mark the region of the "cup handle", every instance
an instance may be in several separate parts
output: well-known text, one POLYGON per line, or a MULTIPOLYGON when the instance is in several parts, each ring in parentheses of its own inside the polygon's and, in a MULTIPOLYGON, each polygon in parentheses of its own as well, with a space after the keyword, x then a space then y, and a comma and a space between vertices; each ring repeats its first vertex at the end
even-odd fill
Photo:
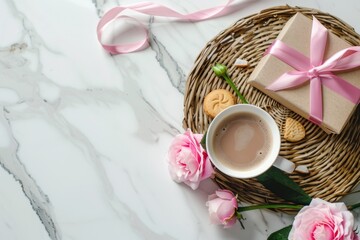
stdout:
POLYGON ((291 173, 293 172, 295 168, 295 164, 287 159, 280 156, 278 156, 275 161, 273 165, 274 166, 287 173, 291 173))

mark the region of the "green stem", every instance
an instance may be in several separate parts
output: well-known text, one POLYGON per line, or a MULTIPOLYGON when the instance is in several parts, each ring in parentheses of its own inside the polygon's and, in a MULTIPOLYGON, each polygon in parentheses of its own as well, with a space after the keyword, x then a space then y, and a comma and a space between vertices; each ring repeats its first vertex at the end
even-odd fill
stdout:
POLYGON ((281 204, 264 204, 262 205, 255 205, 242 207, 238 207, 237 212, 241 212, 253 210, 260 209, 270 209, 283 208, 292 209, 296 209, 300 210, 303 206, 304 205, 299 205, 281 204))
POLYGON ((214 70, 215 75, 224 79, 231 87, 233 89, 244 104, 248 104, 247 100, 244 97, 239 91, 237 87, 236 87, 234 83, 229 76, 227 72, 227 68, 226 66, 222 64, 216 63, 215 66, 212 67, 213 72, 214 70))
POLYGON ((353 210, 359 207, 360 207, 360 201, 359 203, 351 205, 347 207, 349 211, 350 210, 353 210))
POLYGON ((225 80, 235 92, 238 96, 240 99, 242 103, 247 104, 248 104, 248 103, 244 96, 240 93, 238 89, 233 82, 226 73, 224 76, 223 74, 223 77, 225 80))

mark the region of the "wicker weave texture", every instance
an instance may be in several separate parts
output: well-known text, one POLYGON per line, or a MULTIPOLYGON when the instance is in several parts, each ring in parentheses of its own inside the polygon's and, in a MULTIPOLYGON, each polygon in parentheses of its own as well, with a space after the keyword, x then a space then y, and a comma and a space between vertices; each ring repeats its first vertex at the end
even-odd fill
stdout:
MULTIPOLYGON (((360 177, 360 107, 356 109, 351 119, 341 134, 337 135, 332 134, 328 135, 315 125, 286 108, 246 83, 248 78, 266 50, 276 37, 286 23, 295 13, 300 12, 309 17, 315 16, 329 30, 352 45, 360 45, 360 37, 352 27, 332 15, 312 9, 297 7, 281 6, 264 10, 259 13, 241 19, 208 42, 197 58, 193 68, 188 77, 184 101, 184 116, 183 127, 198 133, 204 133, 212 120, 203 111, 203 101, 205 96, 214 89, 223 88, 233 92, 229 86, 222 80, 216 77, 210 68, 216 63, 221 63, 227 65, 230 76, 248 101, 268 111, 276 121, 283 136, 283 129, 286 117, 291 117, 301 122, 306 130, 306 138, 299 142, 293 144, 282 139, 280 155, 292 161, 297 165, 307 165, 311 173, 307 174, 292 173, 290 177, 296 181, 311 197, 318 197, 328 201, 337 201, 344 195, 348 193, 359 183, 360 177), (233 64, 237 58, 245 59, 250 63, 248 68, 237 68, 233 64)), ((216 170, 215 179, 219 186, 233 191, 238 194, 240 201, 248 202, 253 204, 268 202, 279 203, 283 202, 254 179, 241 180, 227 176, 216 170)))

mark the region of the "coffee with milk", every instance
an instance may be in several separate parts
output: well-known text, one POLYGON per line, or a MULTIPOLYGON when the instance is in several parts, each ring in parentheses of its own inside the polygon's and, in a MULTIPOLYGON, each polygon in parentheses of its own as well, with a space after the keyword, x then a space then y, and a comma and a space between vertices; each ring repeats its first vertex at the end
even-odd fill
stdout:
POLYGON ((248 112, 241 112, 227 117, 217 127, 214 132, 215 136, 213 139, 214 153, 217 159, 225 166, 232 169, 245 171, 256 168, 264 162, 269 154, 272 147, 272 139, 271 130, 267 123, 258 116, 248 112))

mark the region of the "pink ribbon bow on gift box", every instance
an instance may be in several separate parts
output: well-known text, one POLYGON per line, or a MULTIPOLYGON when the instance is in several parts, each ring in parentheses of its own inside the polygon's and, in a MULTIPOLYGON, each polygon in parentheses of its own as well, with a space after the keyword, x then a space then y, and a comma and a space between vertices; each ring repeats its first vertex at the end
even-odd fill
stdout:
POLYGON ((266 54, 271 54, 295 69, 295 70, 287 72, 282 75, 266 88, 273 91, 282 90, 297 87, 310 80, 310 113, 309 120, 319 125, 321 124, 323 117, 322 90, 322 84, 355 104, 359 103, 360 95, 360 89, 352 85, 343 79, 332 73, 335 72, 354 69, 360 66, 360 46, 350 47, 342 50, 336 53, 324 62, 323 60, 327 42, 328 31, 315 17, 313 17, 310 48, 310 59, 301 53, 278 40, 275 41, 271 47, 267 50, 266 54))

